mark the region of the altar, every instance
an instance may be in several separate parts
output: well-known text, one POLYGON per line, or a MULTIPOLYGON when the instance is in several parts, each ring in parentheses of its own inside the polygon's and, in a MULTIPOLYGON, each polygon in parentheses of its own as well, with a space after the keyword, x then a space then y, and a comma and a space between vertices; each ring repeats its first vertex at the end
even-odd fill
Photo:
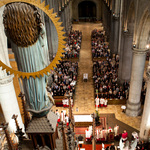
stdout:
POLYGON ((87 127, 91 125, 92 125, 93 121, 93 119, 91 115, 74 115, 75 126, 78 127, 87 127))

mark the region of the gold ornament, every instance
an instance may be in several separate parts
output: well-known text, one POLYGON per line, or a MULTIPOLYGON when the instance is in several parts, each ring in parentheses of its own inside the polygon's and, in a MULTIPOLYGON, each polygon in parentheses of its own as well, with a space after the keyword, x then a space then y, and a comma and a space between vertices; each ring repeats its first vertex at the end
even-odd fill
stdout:
POLYGON ((59 62, 59 61, 63 55, 62 53, 64 52, 65 45, 63 44, 67 43, 64 41, 65 37, 63 36, 65 33, 66 32, 62 31, 64 28, 65 27, 61 27, 62 22, 58 22, 60 18, 55 16, 58 14, 54 13, 53 12, 53 8, 51 9, 49 9, 49 5, 45 6, 45 2, 44 0, 41 4, 41 0, 0 0, 0 7, 1 7, 9 3, 18 2, 22 2, 26 3, 31 4, 37 7, 47 14, 52 21, 56 29, 58 36, 58 48, 56 56, 52 62, 45 68, 39 71, 35 72, 23 72, 15 70, 6 65, 1 61, 0 62, 0 66, 2 66, 2 69, 6 69, 7 72, 10 72, 10 74, 18 75, 18 77, 26 78, 28 79, 31 75, 34 78, 39 77, 45 75, 43 74, 47 75, 48 71, 50 73, 59 62))

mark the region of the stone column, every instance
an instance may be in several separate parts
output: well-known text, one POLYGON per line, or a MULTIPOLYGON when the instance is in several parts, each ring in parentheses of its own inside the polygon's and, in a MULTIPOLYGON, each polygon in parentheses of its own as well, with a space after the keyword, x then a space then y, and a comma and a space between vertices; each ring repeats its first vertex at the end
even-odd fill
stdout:
POLYGON ((121 41, 122 45, 121 43, 122 47, 120 53, 119 67, 118 78, 121 84, 122 83, 126 80, 126 81, 130 81, 131 74, 132 58, 132 48, 133 34, 128 33, 124 33, 122 37, 122 43, 121 41))
POLYGON ((148 141, 148 137, 150 133, 150 91, 149 93, 150 89, 150 62, 147 69, 147 78, 148 76, 147 84, 147 88, 145 101, 143 113, 142 118, 140 129, 140 139, 146 141, 148 141))
POLYGON ((69 12, 70 16, 70 27, 72 24, 72 19, 73 21, 72 14, 72 8, 73 10, 72 5, 72 1, 69 2, 70 14, 69 12))
POLYGON ((114 42, 112 44, 111 49, 112 47, 111 52, 117 54, 118 52, 118 47, 119 33, 119 17, 117 16, 113 16, 113 31, 110 32, 113 32, 113 40, 114 42))
POLYGON ((64 9, 64 13, 65 25, 66 32, 68 33, 68 5, 66 5, 64 9))
POLYGON ((133 58, 132 67, 131 78, 129 94, 129 98, 127 104, 126 114, 129 116, 134 116, 134 117, 139 115, 141 112, 141 101, 140 103, 141 93, 142 85, 144 69, 145 64, 146 54, 147 50, 145 49, 138 49, 134 48, 133 51, 133 58))
POLYGON ((16 130, 16 125, 14 119, 12 119, 13 114, 18 115, 18 119, 17 120, 19 124, 19 125, 23 130, 24 132, 24 127, 21 116, 17 100, 15 93, 14 87, 13 84, 13 75, 10 75, 0 79, 0 102, 4 116, 6 122, 9 123, 9 131, 11 132, 15 132, 16 130))
MULTIPOLYGON (((10 132, 14 132, 16 131, 16 127, 15 122, 13 119, 10 118, 14 115, 12 114, 18 115, 18 121, 19 125, 23 130, 24 132, 24 125, 23 125, 21 116, 17 100, 14 88, 13 81, 13 75, 7 75, 6 71, 4 70, 0 67, 0 102, 4 116, 6 122, 9 123, 9 128, 8 128, 10 132)), ((8 55, 7 43, 7 39, 4 32, 4 27, 2 21, 3 23, 3 18, 2 16, 4 7, 1 7, 0 10, 0 60, 4 63, 10 67, 10 65, 8 55)))

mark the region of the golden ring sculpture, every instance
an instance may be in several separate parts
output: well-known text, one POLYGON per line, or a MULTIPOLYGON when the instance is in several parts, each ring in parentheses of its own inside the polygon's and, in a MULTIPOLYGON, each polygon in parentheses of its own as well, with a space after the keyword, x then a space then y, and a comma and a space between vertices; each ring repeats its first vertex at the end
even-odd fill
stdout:
POLYGON ((64 28, 65 27, 61 27, 62 22, 58 22, 60 18, 55 16, 57 15, 57 13, 53 13, 53 8, 51 9, 49 9, 49 5, 45 6, 45 2, 44 0, 41 4, 41 0, 0 0, 0 7, 1 7, 7 4, 15 2, 22 2, 26 3, 31 4, 39 8, 49 16, 49 17, 52 21, 56 29, 58 36, 58 48, 57 53, 54 59, 48 66, 41 70, 36 72, 23 72, 15 70, 6 65, 0 60, 0 67, 1 65, 3 70, 6 69, 6 72, 10 72, 10 74, 18 75, 18 77, 26 78, 28 79, 31 75, 34 78, 42 76, 45 74, 46 75, 52 71, 50 70, 54 70, 54 66, 55 68, 57 63, 58 64, 61 59, 61 57, 64 55, 62 54, 64 51, 65 45, 63 44, 67 43, 64 41, 65 37, 63 36, 65 33, 66 32, 62 31, 64 28))

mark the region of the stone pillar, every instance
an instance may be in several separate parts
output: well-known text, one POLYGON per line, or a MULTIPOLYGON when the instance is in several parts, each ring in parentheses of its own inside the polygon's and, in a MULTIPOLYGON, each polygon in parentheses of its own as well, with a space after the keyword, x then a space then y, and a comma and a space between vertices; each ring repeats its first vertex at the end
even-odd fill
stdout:
POLYGON ((119 33, 119 17, 118 16, 114 16, 113 19, 113 32, 112 30, 113 34, 113 42, 111 48, 112 46, 111 52, 115 54, 119 53, 118 52, 118 47, 119 33))
POLYGON ((48 48, 50 61, 52 61, 53 57, 53 51, 52 43, 51 39, 52 41, 51 31, 50 24, 50 20, 48 16, 45 16, 45 23, 47 38, 48 48))
POLYGON ((147 69, 147 78, 148 76, 147 84, 147 88, 145 101, 143 113, 142 118, 140 129, 140 139, 146 141, 148 141, 148 137, 150 133, 150 91, 149 93, 150 89, 150 63, 147 69))
POLYGON ((23 133, 24 131, 24 127, 21 116, 17 100, 15 93, 14 87, 13 84, 13 75, 10 75, 5 77, 2 79, 1 77, 0 82, 0 102, 4 116, 6 122, 9 123, 9 131, 11 132, 15 132, 16 130, 16 125, 14 119, 12 119, 13 114, 18 115, 18 120, 17 118, 20 127, 23 129, 23 133))
MULTIPOLYGON (((24 125, 23 125, 21 116, 17 100, 14 88, 13 81, 13 75, 7 75, 6 71, 4 70, 0 67, 0 102, 4 116, 6 122, 10 123, 9 124, 8 128, 10 132, 14 132, 16 131, 16 127, 15 122, 13 119, 10 118, 14 115, 12 114, 18 115, 18 121, 19 125, 23 130, 24 132, 24 125)), ((4 7, 1 7, 0 10, 0 60, 7 65, 10 66, 8 55, 7 43, 7 39, 4 32, 4 27, 2 21, 3 23, 3 18, 2 16, 4 7)))
POLYGON ((128 33, 124 33, 122 37, 122 45, 121 43, 122 47, 120 53, 119 67, 118 78, 120 83, 123 83, 126 79, 126 81, 130 81, 131 74, 132 58, 132 48, 133 34, 128 33))
POLYGON ((131 79, 130 83, 129 98, 127 104, 126 114, 129 116, 134 116, 134 117, 139 115, 141 112, 141 104, 140 100, 141 96, 142 83, 143 79, 144 70, 146 55, 147 50, 143 49, 138 49, 134 48, 133 51, 133 59, 132 66, 131 79))
POLYGON ((69 4, 67 4, 66 11, 65 16, 66 14, 66 18, 67 26, 66 25, 67 31, 65 32, 69 33, 69 4))
POLYGON ((70 18, 70 27, 72 24, 72 19, 73 21, 72 14, 72 8, 73 10, 72 5, 72 1, 69 2, 70 14, 69 12, 70 18))
MULTIPOLYGON (((53 54, 54 56, 57 52, 58 46, 58 37, 56 29, 53 23, 49 17, 47 16, 45 16, 46 29, 47 37, 48 41, 47 39, 49 51, 50 60, 54 59, 53 58, 53 54)), ((55 2, 54 0, 52 1, 47 0, 46 2, 47 6, 48 4, 50 5, 50 9, 54 8, 54 13, 57 9, 56 7, 58 6, 55 6, 55 2)))

